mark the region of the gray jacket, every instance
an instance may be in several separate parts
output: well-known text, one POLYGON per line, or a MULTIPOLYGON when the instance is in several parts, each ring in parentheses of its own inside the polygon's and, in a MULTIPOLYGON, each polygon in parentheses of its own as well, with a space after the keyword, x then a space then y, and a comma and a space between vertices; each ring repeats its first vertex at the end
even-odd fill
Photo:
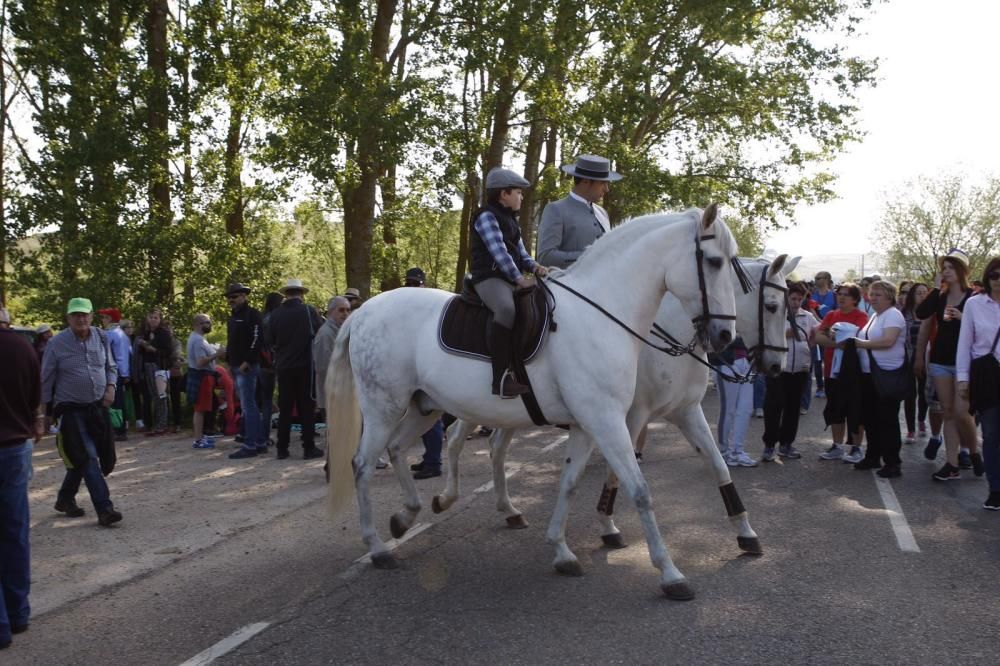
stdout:
POLYGON ((313 357, 315 365, 317 404, 320 408, 325 408, 325 383, 328 369, 333 351, 333 346, 340 329, 332 319, 327 319, 317 332, 313 341, 313 357))
POLYGON ((544 266, 566 268, 578 259, 584 250, 610 228, 609 217, 604 209, 594 203, 593 213, 588 205, 570 196, 550 203, 544 208, 538 231, 537 261, 544 266))

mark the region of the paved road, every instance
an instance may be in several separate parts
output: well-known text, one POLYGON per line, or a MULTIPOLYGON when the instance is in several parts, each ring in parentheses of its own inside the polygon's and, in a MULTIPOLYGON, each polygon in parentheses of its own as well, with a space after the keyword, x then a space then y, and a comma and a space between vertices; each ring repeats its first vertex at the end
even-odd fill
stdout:
MULTIPOLYGON (((919 446, 904 450, 904 476, 891 484, 919 552, 901 551, 873 474, 815 458, 826 442, 817 404, 802 425, 803 460, 734 470, 735 481, 767 552, 757 559, 739 553, 719 495, 702 462, 668 424, 654 426, 643 466, 673 559, 697 589, 697 600, 673 603, 662 596, 633 511, 620 501, 617 520, 631 546, 614 552, 601 548, 593 512, 605 469, 598 458, 587 468, 570 521, 570 543, 586 569, 584 578, 562 578, 551 569, 553 552, 543 539, 562 459, 562 446, 542 451, 565 434, 552 428, 527 432, 513 447, 510 464, 521 468, 511 481, 511 493, 531 524, 527 530, 509 531, 493 507, 491 492, 471 493, 490 479, 485 440, 471 441, 463 460, 465 500, 445 515, 422 514, 429 527, 398 547, 402 569, 382 572, 355 561, 364 554, 353 512, 336 524, 327 518, 318 469, 256 459, 251 471, 228 467, 221 458, 194 461, 223 480, 258 475, 249 485, 188 499, 181 490, 213 482, 149 476, 147 489, 133 488, 134 497, 180 488, 139 521, 133 518, 116 531, 82 530, 91 561, 114 541, 133 541, 145 549, 165 549, 177 536, 158 540, 159 524, 222 524, 217 502, 232 516, 218 535, 159 563, 92 584, 82 599, 55 601, 3 657, 3 663, 116 664, 180 664, 249 625, 267 625, 216 662, 230 664, 376 663, 594 663, 787 662, 997 663, 1000 628, 995 600, 1000 596, 1000 515, 979 508, 987 492, 982 478, 937 485, 929 480, 935 465, 922 459, 919 446), (241 498, 267 478, 292 476, 281 503, 260 492, 241 498)), ((35 595, 58 600, 41 586, 59 564, 55 545, 63 522, 46 520, 37 528, 35 595)), ((394 475, 381 472, 375 489, 380 528, 401 502, 394 475)), ((440 487, 440 479, 419 482, 426 502, 440 487)), ((754 420, 749 450, 759 454, 760 420, 754 420)), ((713 420, 716 400, 711 392, 705 404, 713 420)), ((138 446, 137 465, 154 454, 138 446)))

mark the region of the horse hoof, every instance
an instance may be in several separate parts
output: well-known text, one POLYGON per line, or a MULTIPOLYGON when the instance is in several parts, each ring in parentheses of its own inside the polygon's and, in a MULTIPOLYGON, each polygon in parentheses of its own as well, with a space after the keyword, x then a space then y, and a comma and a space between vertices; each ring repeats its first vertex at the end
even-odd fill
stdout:
POLYGON ((374 554, 371 557, 371 562, 376 569, 390 570, 399 568, 400 565, 398 560, 391 552, 384 552, 380 553, 374 554))
POLYGON ((674 583, 661 585, 662 590, 668 599, 682 601, 691 600, 695 598, 695 593, 693 589, 687 582, 682 580, 674 583))
POLYGON ((506 517, 506 523, 508 528, 513 529, 524 529, 528 527, 528 523, 521 514, 506 517))
POLYGON ((583 569, 578 560, 572 560, 570 561, 566 561, 558 562, 554 565, 557 572, 564 575, 574 577, 579 577, 583 576, 583 569))
POLYGON ((435 495, 432 499, 431 505, 433 513, 437 514, 441 513, 446 510, 446 507, 442 505, 439 495, 435 495))
POLYGON ((762 555, 763 551, 758 537, 748 537, 738 536, 737 539, 740 550, 752 555, 762 555))
POLYGON ((408 531, 409 527, 402 522, 396 515, 392 515, 390 522, 390 532, 394 538, 400 538, 408 531))
POLYGON ((606 534, 601 537, 604 546, 611 549, 622 549, 627 547, 627 546, 621 533, 615 533, 613 534, 606 534))

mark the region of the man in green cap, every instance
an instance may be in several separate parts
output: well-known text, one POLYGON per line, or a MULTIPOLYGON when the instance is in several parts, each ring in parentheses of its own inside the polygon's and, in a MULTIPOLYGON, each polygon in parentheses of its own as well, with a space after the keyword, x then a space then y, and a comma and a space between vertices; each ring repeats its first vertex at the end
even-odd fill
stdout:
POLYGON ((99 329, 92 326, 93 308, 89 298, 71 298, 66 309, 69 328, 57 334, 49 343, 41 365, 42 403, 53 403, 53 415, 59 419, 60 448, 67 465, 67 471, 54 508, 70 517, 80 517, 86 512, 74 502, 82 479, 87 484, 101 526, 109 527, 123 518, 114 508, 104 476, 111 473, 115 462, 114 439, 108 408, 114 400, 117 378, 117 368, 106 335, 99 329))

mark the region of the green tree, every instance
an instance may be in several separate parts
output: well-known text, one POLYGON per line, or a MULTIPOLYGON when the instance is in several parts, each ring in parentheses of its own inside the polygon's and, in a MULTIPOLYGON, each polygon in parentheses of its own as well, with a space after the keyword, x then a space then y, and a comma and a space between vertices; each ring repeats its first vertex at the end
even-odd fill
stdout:
POLYGON ((959 174, 934 179, 925 177, 909 184, 905 192, 887 202, 873 238, 876 245, 886 256, 887 273, 901 278, 920 279, 929 283, 937 271, 937 258, 958 247, 969 255, 973 277, 979 275, 990 258, 1000 253, 1000 238, 996 235, 1000 224, 1000 178, 992 175, 979 184, 973 184, 959 174))
POLYGON ((630 215, 665 206, 702 204, 718 199, 737 209, 745 220, 777 226, 789 219, 796 203, 822 201, 832 196, 830 174, 814 169, 861 135, 855 124, 857 90, 873 83, 875 63, 850 56, 846 46, 870 1, 838 2, 827 0, 742 0, 735 2, 688 0, 666 3, 640 1, 601 3, 594 18, 604 49, 591 54, 579 127, 566 132, 570 148, 608 154, 628 176, 605 201, 614 224, 630 215))

